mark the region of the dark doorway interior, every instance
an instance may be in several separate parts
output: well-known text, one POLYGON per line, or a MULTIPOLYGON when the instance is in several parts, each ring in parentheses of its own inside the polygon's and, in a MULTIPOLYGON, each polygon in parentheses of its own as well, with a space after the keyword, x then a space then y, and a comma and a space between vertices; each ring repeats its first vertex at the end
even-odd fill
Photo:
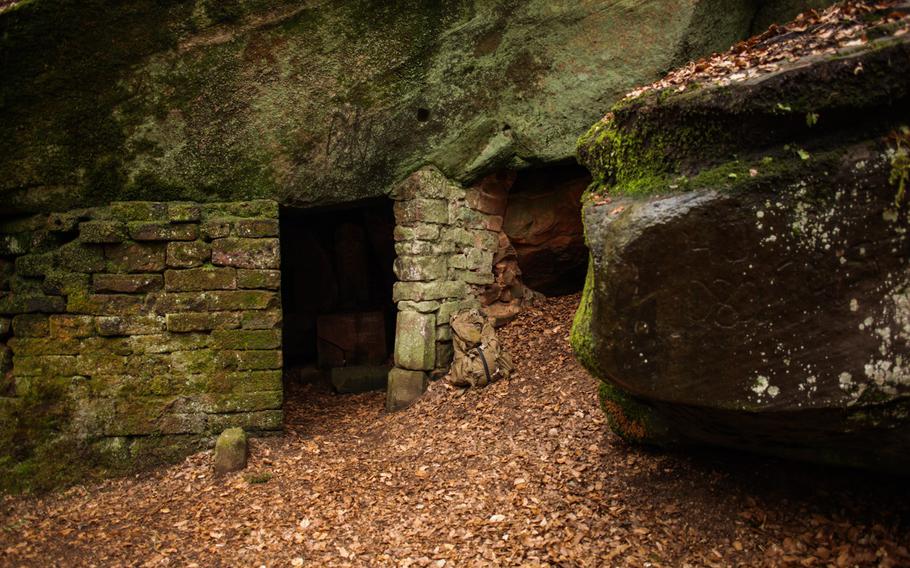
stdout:
POLYGON ((394 250, 392 201, 382 199, 328 208, 298 209, 286 208, 281 211, 283 330, 283 342, 286 383, 328 382, 338 392, 360 392, 383 387, 393 346, 396 309, 392 299, 394 250))
POLYGON ((581 290, 584 284, 588 257, 581 214, 581 196, 591 181, 590 172, 576 163, 525 169, 517 173, 509 191, 503 228, 516 252, 524 286, 549 296, 568 294, 581 290))

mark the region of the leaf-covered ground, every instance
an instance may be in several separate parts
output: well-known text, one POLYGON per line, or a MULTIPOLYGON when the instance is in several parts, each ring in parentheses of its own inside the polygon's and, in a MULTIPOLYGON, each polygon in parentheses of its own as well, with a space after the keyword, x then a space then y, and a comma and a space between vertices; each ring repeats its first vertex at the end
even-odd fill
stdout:
POLYGON ((286 436, 256 440, 249 470, 220 479, 212 478, 209 453, 198 454, 173 467, 39 498, 6 498, 0 502, 0 564, 7 566, 91 565, 184 566, 822 566, 910 566, 910 499, 906 480, 876 477, 868 473, 825 469, 728 453, 710 452, 700 456, 670 454, 627 446, 609 433, 596 402, 595 383, 573 358, 566 340, 578 296, 551 299, 523 314, 503 331, 518 369, 513 379, 462 395, 437 382, 414 408, 392 415, 382 413, 383 395, 336 396, 312 389, 291 393, 286 436))

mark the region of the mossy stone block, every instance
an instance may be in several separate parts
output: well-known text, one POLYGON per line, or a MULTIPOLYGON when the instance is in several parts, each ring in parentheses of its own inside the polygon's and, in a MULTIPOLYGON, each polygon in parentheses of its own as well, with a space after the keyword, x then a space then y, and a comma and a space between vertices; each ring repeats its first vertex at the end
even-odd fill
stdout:
POLYGON ((229 427, 240 427, 247 431, 272 431, 281 430, 283 423, 283 412, 279 409, 238 413, 218 414, 212 414, 208 415, 208 430, 212 432, 217 432, 229 427))
POLYGON ((45 294, 54 295, 66 295, 82 293, 87 293, 89 289, 90 275, 85 273, 64 271, 62 270, 54 269, 47 273, 42 283, 42 289, 45 294))
POLYGON ((394 206, 394 212, 397 223, 401 225, 412 225, 422 223, 447 224, 449 221, 449 201, 445 199, 429 199, 417 198, 403 201, 397 201, 394 206))
POLYGON ((279 224, 277 219, 242 219, 235 222, 234 227, 234 234, 239 237, 250 237, 254 238, 269 237, 279 237, 279 224))
POLYGON ((244 469, 246 467, 248 458, 248 449, 247 436, 243 429, 239 428, 229 428, 221 433, 216 442, 213 461, 213 467, 216 474, 220 475, 244 469))
POLYGON ((104 249, 102 245, 84 244, 77 241, 73 241, 60 247, 57 254, 59 267, 71 272, 84 273, 104 272, 107 263, 104 254, 104 249))
POLYGON ((432 281, 445 279, 447 275, 447 262, 444 256, 439 255, 435 256, 400 256, 395 259, 393 267, 394 272, 400 281, 432 281))
POLYGON ((14 356, 13 361, 12 374, 15 376, 40 376, 44 377, 59 376, 73 376, 77 374, 77 357, 72 355, 44 355, 40 356, 14 356))
POLYGON ((280 290, 281 278, 281 272, 278 270, 263 270, 239 269, 237 272, 237 287, 245 289, 280 290))
POLYGON ((209 292, 206 295, 209 309, 214 310, 225 310, 229 311, 240 310, 262 310, 276 308, 280 306, 280 296, 274 292, 255 290, 226 290, 209 292))
POLYGON ((426 389, 427 381, 427 374, 421 371, 416 371, 394 368, 389 372, 388 379, 386 407, 389 412, 400 410, 406 408, 412 404, 422 396, 426 389))
POLYGON ((247 412, 251 411, 272 410, 281 408, 283 401, 283 393, 280 389, 272 391, 232 393, 228 394, 204 394, 199 396, 200 408, 207 413, 247 412))
POLYGON ((95 318, 95 324, 98 335, 103 336, 124 336, 154 334, 159 333, 165 330, 165 318, 160 316, 148 315, 142 315, 140 316, 101 316, 95 318))
POLYGON ((156 313, 161 314, 167 314, 183 312, 203 312, 209 309, 210 302, 206 292, 166 292, 164 293, 156 293, 150 294, 148 299, 152 310, 156 313))
POLYGON ((130 222, 128 225, 129 234, 131 238, 137 241, 195 241, 198 237, 198 225, 194 223, 183 223, 173 224, 157 222, 143 222, 130 222))
POLYGON ((233 220, 229 219, 210 219, 203 221, 200 225, 200 230, 202 238, 208 241, 227 237, 231 235, 233 224, 233 220))
POLYGON ((280 347, 282 338, 280 329, 268 329, 266 330, 216 330, 212 332, 213 345, 219 348, 229 350, 246 350, 275 349, 280 347))
POLYGON ((252 311, 244 311, 241 315, 241 327, 244 329, 272 329, 281 327, 283 318, 281 310, 254 310, 252 311))
POLYGON ((206 333, 183 333, 179 334, 169 333, 135 336, 129 338, 129 344, 132 351, 136 353, 149 353, 156 354, 178 352, 176 351, 202 350, 210 346, 210 336, 206 333))
POLYGON ((264 199, 243 201, 203 204, 203 218, 208 219, 214 217, 241 217, 248 218, 252 217, 277 219, 279 212, 278 205, 276 201, 264 199))
POLYGON ((440 309, 441 305, 439 301, 403 301, 398 302, 397 306, 400 311, 416 311, 422 313, 430 313, 435 312, 440 309))
POLYGON ((79 240, 85 243, 101 244, 108 243, 120 243, 127 239, 126 227, 124 223, 119 221, 109 221, 98 220, 79 223, 79 240))
POLYGON ((116 245, 105 246, 104 255, 107 260, 107 269, 111 272, 159 272, 165 270, 166 252, 166 243, 143 243, 127 242, 116 245))
POLYGON ((16 294, 8 293, 0 293, 0 315, 10 315, 28 313, 57 313, 65 311, 66 305, 66 301, 61 297, 57 296, 31 295, 16 294))
POLYGON ((4 318, 0 317, 0 339, 6 338, 9 334, 12 328, 12 320, 9 318, 4 318))
POLYGON ((212 262, 216 265, 250 269, 280 269, 280 252, 278 239, 272 238, 255 239, 251 238, 230 237, 212 241, 212 262))
POLYGON ((176 241, 167 244, 166 262, 168 267, 177 268, 191 268, 200 266, 210 260, 211 256, 211 248, 209 244, 203 241, 176 241))
POLYGON ((208 387, 211 392, 225 393, 236 392, 254 392, 277 391, 282 390, 282 372, 278 370, 260 370, 256 371, 226 372, 214 373, 208 387))
POLYGON ((170 291, 194 291, 217 290, 228 290, 237 288, 237 278, 235 269, 228 267, 205 267, 180 270, 166 270, 164 274, 165 290, 170 291))
POLYGON ((44 253, 40 254, 28 254, 15 258, 15 274, 20 277, 42 277, 54 268, 56 264, 56 259, 54 253, 44 253))
POLYGON ((219 311, 220 312, 188 312, 167 314, 166 319, 166 323, 168 331, 180 333, 226 329, 235 329, 240 327, 241 323, 241 317, 239 313, 219 311))
POLYGON ((49 335, 49 325, 48 316, 43 314, 25 314, 15 316, 12 321, 12 329, 16 337, 43 337, 49 335))
POLYGON ((154 221, 167 219, 168 211, 167 203, 144 201, 129 201, 127 202, 112 202, 108 208, 108 215, 112 218, 124 221, 154 221))
POLYGON ((216 352, 210 349, 196 349, 198 350, 174 351, 168 355, 169 363, 169 367, 171 371, 181 376, 201 374, 210 374, 216 370, 217 356, 216 352))
POLYGON ((55 232, 71 232, 77 229, 80 221, 86 218, 84 211, 75 210, 77 211, 58 212, 50 213, 47 218, 45 225, 48 231, 55 232))
POLYGON ((200 205, 192 202, 172 202, 167 204, 167 210, 168 220, 173 223, 195 222, 200 220, 202 215, 200 205))
POLYGON ((467 295, 467 285, 461 281, 438 281, 436 282, 395 282, 393 289, 393 301, 397 302, 406 300, 415 301, 422 301, 452 299, 460 299, 467 295))
POLYGON ((276 370, 282 368, 282 352, 279 350, 246 350, 244 351, 236 350, 234 351, 221 351, 219 354, 218 362, 221 369, 238 371, 259 370, 276 370))
POLYGON ((395 241, 412 241, 416 240, 427 241, 433 241, 438 239, 440 235, 440 226, 436 224, 420 224, 413 226, 408 226, 396 225, 393 231, 393 237, 395 241))
POLYGON ((75 355, 81 352, 81 344, 79 340, 73 339, 45 338, 23 338, 13 337, 8 340, 7 344, 13 351, 16 356, 67 355, 75 355))
POLYGON ((432 370, 435 363, 436 321, 435 314, 424 314, 417 312, 399 312, 397 318, 394 359, 396 366, 412 370, 432 370))
POLYGON ((97 273, 92 276, 93 290, 97 292, 132 293, 144 293, 162 289, 164 282, 164 278, 159 274, 117 274, 97 273))
POLYGON ((92 316, 85 316, 65 314, 49 315, 49 332, 52 337, 59 338, 77 338, 88 337, 94 335, 94 322, 92 316))
POLYGON ((140 315, 144 310, 146 300, 141 296, 122 294, 88 294, 86 295, 72 295, 67 298, 66 311, 75 314, 108 315, 140 315))
POLYGON ((206 419, 205 415, 196 413, 175 413, 162 416, 158 422, 158 429, 161 434, 170 435, 174 435, 181 434, 185 435, 190 434, 200 434, 206 430, 206 419))

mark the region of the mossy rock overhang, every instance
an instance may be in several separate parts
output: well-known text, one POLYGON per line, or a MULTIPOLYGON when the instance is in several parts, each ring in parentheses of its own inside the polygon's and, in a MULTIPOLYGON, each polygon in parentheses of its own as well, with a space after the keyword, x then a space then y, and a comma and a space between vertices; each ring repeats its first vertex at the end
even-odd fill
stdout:
POLYGON ((585 228, 593 262, 571 338, 579 358, 605 385, 601 398, 611 426, 624 438, 645 443, 715 445, 806 460, 910 473, 910 287, 907 197, 897 202, 899 157, 909 143, 902 127, 910 122, 910 46, 906 37, 873 40, 862 49, 799 61, 773 74, 735 84, 652 94, 616 105, 609 120, 599 123, 580 141, 579 154, 596 176, 584 206, 585 228))
POLYGON ((122 200, 187 200, 199 202, 268 198, 289 206, 324 205, 384 195, 399 180, 426 164, 435 164, 450 177, 465 182, 502 167, 516 168, 573 159, 575 139, 614 101, 633 86, 655 80, 663 70, 727 46, 755 32, 753 23, 785 19, 803 7, 827 3, 821 0, 795 0, 760 4, 751 0, 669 0, 661 3, 473 0, 402 4, 361 0, 329 2, 244 0, 177 2, 134 0, 114 5, 100 0, 29 0, 0 10, 0 213, 58 211, 122 200))
POLYGON ((592 172, 594 193, 625 194, 658 194, 701 186, 753 186, 795 163, 791 158, 823 152, 863 138, 882 135, 907 122, 910 81, 908 74, 910 43, 906 35, 897 37, 885 35, 862 46, 843 48, 835 54, 815 55, 781 65, 779 70, 736 82, 689 83, 684 90, 674 88, 652 91, 631 100, 620 101, 578 140, 577 159, 592 172), (747 176, 751 168, 759 171, 759 179, 747 176))

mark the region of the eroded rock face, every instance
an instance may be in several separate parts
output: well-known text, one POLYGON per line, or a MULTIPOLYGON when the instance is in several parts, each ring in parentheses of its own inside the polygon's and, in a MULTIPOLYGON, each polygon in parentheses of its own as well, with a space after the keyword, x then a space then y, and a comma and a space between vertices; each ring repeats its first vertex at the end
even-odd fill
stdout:
POLYGON ((516 252, 525 285, 536 291, 549 295, 555 295, 577 291, 584 279, 588 253, 584 240, 584 231, 580 211, 581 196, 590 182, 590 177, 585 170, 570 166, 543 170, 527 170, 521 173, 509 193, 502 229, 516 252))
POLYGON ((609 103, 633 86, 656 78, 659 72, 692 57, 721 49, 748 35, 757 14, 763 20, 819 0, 792 0, 759 9, 752 0, 670 0, 658 3, 579 2, 568 0, 431 2, 405 8, 391 3, 347 0, 314 4, 297 0, 164 3, 144 0, 117 7, 98 0, 70 3, 35 0, 0 10, 0 60, 4 61, 0 114, 0 210, 57 211, 122 199, 214 201, 266 197, 294 206, 343 202, 386 194, 394 183, 428 162, 437 165, 450 177, 468 182, 495 169, 570 158, 575 140, 609 103))
MULTIPOLYGON (((668 132, 665 162, 618 180, 627 192, 595 197, 585 206, 585 223, 593 262, 573 332, 573 345, 584 363, 603 380, 602 399, 613 429, 628 439, 660 444, 691 443, 713 444, 810 460, 903 472, 910 471, 910 248, 906 197, 899 197, 899 157, 908 111, 910 48, 894 42, 838 60, 811 60, 772 76, 725 89, 637 101, 603 124, 606 146, 645 132, 658 121, 668 132), (687 147, 673 145, 674 129, 699 128, 709 132, 736 121, 755 127, 740 142, 717 133, 713 141, 696 139, 687 147), (790 117, 774 116, 766 96, 800 105, 790 117), (817 130, 803 118, 810 110, 828 119, 826 127, 817 130), (738 144, 740 160, 720 163, 720 153, 738 144), (833 95, 824 101, 805 92, 828 88, 833 95), (865 99, 841 98, 854 88, 871 94, 865 99), (699 112, 711 108, 714 117, 703 120, 699 112)), ((618 159, 589 139, 583 153, 606 187, 617 183, 618 159)), ((640 155, 626 148, 623 164, 640 155)))

